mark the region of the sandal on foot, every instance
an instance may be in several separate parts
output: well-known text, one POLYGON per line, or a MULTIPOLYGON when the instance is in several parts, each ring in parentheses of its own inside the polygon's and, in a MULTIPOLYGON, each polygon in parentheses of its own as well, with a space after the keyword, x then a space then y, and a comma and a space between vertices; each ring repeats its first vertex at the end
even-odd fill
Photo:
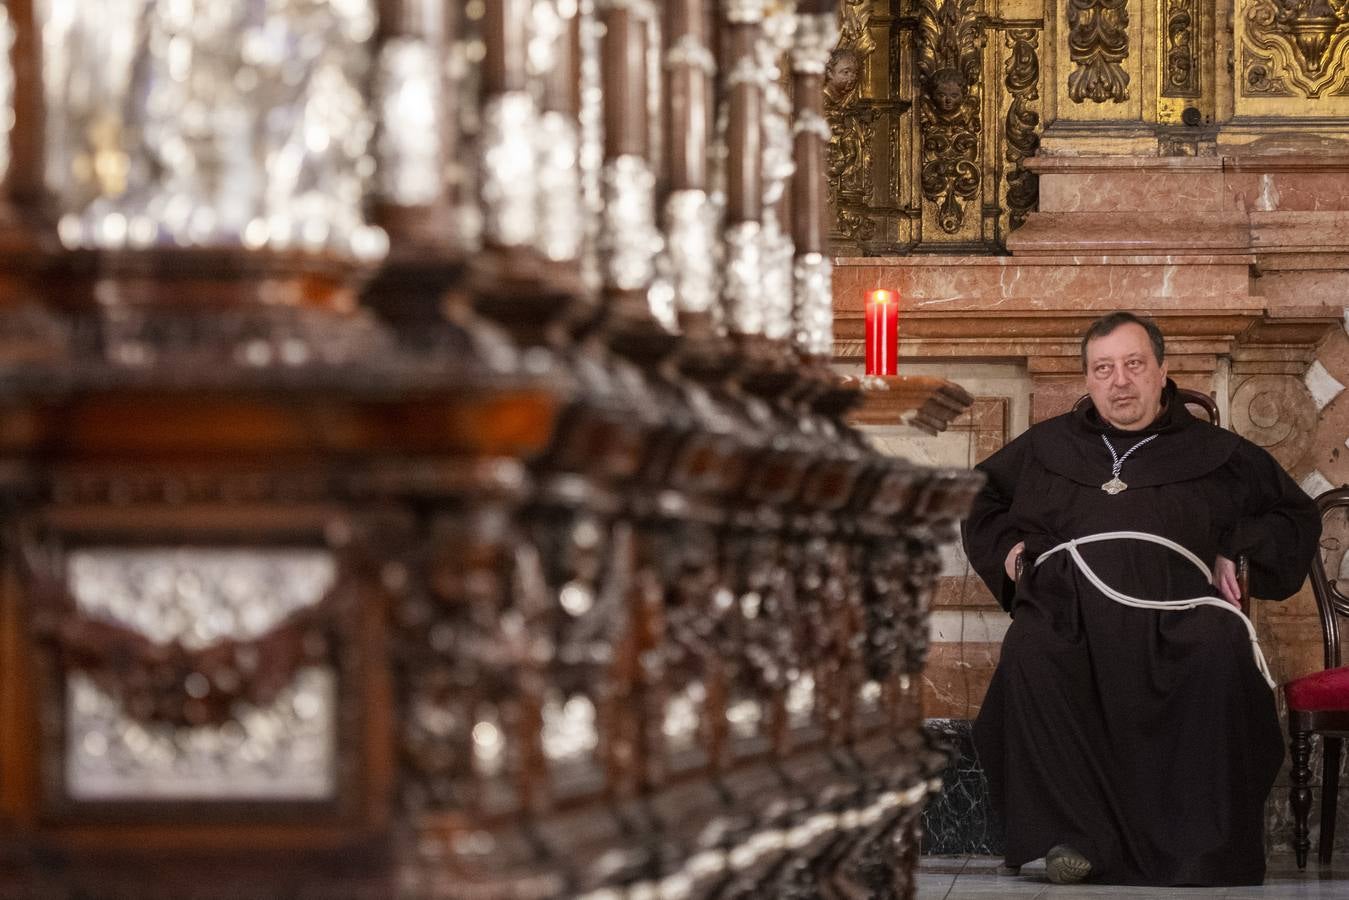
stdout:
POLYGON ((1076 850, 1066 845, 1057 845, 1046 854, 1046 870, 1049 881, 1055 884, 1065 885, 1079 883, 1090 875, 1092 868, 1090 861, 1076 850))

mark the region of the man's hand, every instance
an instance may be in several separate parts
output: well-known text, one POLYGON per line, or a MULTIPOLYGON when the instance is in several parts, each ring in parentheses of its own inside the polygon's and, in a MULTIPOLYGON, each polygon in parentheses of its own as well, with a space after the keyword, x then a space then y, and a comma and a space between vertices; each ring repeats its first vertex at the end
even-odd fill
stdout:
POLYGON ((1236 606, 1240 607, 1240 587, 1237 577, 1235 563, 1222 555, 1218 555, 1213 570, 1213 583, 1218 589, 1224 599, 1236 606))
POLYGON ((1025 547, 1024 540, 1013 546, 1006 557, 1005 564, 1005 570, 1008 578, 1015 582, 1017 579, 1016 567, 1017 559, 1024 551, 1025 547))

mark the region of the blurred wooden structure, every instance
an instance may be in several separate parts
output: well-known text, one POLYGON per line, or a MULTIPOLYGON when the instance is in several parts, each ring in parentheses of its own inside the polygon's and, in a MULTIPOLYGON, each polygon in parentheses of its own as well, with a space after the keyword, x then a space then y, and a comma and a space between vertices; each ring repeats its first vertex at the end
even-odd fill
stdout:
POLYGON ((0 599, 0 897, 274 898, 911 896, 918 812, 944 757, 922 739, 916 698, 938 551, 979 485, 971 473, 920 469, 873 453, 842 420, 857 394, 829 373, 832 310, 824 243, 822 75, 837 32, 829 4, 511 0, 195 6, 143 0, 139 16, 111 16, 98 4, 9 0, 0 15, 0 313, 0 503, 4 507, 0 599))

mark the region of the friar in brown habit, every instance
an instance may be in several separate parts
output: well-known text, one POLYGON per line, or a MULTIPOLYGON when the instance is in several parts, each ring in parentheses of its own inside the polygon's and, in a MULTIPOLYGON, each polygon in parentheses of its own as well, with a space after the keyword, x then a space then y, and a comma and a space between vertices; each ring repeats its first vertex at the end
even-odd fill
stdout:
POLYGON ((1050 880, 1163 886, 1259 884, 1264 877, 1263 808, 1284 754, 1271 685, 1247 619, 1239 614, 1235 558, 1247 556, 1253 595, 1280 600, 1299 590, 1317 545, 1320 524, 1315 505, 1263 448, 1190 415, 1167 376, 1163 336, 1152 321, 1116 312, 1093 323, 1081 343, 1089 405, 1036 425, 977 467, 988 476, 963 532, 970 564, 1013 617, 997 668, 974 726, 974 744, 1007 827, 1006 863, 1012 867, 1045 856, 1050 880))

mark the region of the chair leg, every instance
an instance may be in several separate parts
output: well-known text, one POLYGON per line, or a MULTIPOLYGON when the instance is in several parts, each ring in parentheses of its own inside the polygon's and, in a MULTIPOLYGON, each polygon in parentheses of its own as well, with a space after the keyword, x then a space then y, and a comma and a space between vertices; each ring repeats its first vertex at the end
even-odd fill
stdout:
POLYGON ((1333 852, 1336 818, 1339 767, 1341 754, 1342 739, 1322 735, 1323 750, 1321 807, 1320 814, 1320 833, 1318 845, 1318 859, 1321 864, 1329 864, 1333 852))
POLYGON ((1295 729, 1290 721, 1291 779, 1290 798, 1294 830, 1293 843, 1298 869, 1305 869, 1310 844, 1308 823, 1311 803, 1310 779, 1311 732, 1295 729))

